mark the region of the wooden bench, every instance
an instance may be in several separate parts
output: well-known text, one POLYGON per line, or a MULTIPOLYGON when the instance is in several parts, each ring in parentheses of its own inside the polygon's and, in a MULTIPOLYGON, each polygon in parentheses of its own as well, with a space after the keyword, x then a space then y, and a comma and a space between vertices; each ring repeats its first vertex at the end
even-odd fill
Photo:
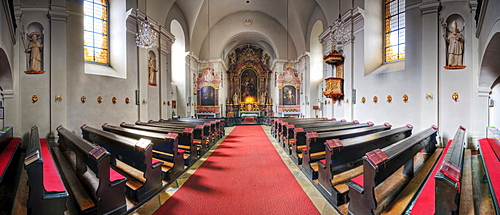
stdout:
MULTIPOLYGON (((319 123, 293 123, 289 122, 285 124, 284 122, 283 127, 284 125, 283 131, 281 137, 282 138, 281 142, 283 143, 282 145, 285 149, 289 148, 291 144, 294 140, 296 135, 294 131, 295 129, 300 127, 301 128, 308 129, 312 131, 320 130, 322 130, 317 133, 321 132, 328 131, 329 128, 333 128, 334 127, 352 125, 358 124, 360 123, 356 120, 352 121, 354 122, 349 122, 331 121, 319 123)), ((350 128, 345 128, 348 129, 350 128)))
POLYGON ((327 127, 341 124, 343 125, 347 125, 356 124, 357 121, 350 122, 342 121, 331 121, 327 120, 329 121, 296 121, 290 122, 286 121, 281 123, 279 126, 280 126, 278 136, 278 142, 283 143, 285 146, 284 142, 285 138, 287 138, 289 134, 291 138, 294 135, 290 133, 293 131, 294 127, 318 127, 318 128, 323 127, 327 127), (288 128, 292 126, 293 126, 292 128, 288 128))
MULTIPOLYGON (((160 160, 164 162, 173 164, 173 170, 171 170, 177 174, 171 174, 171 177, 177 177, 184 169, 184 165, 190 165, 190 155, 186 155, 185 150, 178 148, 178 143, 180 138, 178 133, 168 132, 160 132, 152 130, 150 131, 128 128, 106 124, 102 125, 103 130, 107 131, 127 137, 138 139, 144 138, 150 140, 153 145, 153 155, 155 159, 160 160)), ((192 137, 192 133, 187 133, 191 134, 192 137)))
POLYGON ((296 119, 298 118, 293 119, 285 118, 280 118, 278 119, 274 119, 273 123, 272 124, 271 132, 275 138, 278 138, 282 131, 283 125, 282 127, 282 123, 289 122, 296 122, 303 121, 314 122, 318 122, 327 121, 323 119, 314 118, 296 119))
POLYGON ((20 154, 18 150, 19 148, 20 138, 13 138, 13 128, 11 127, 4 127, 0 132, 0 183, 2 183, 3 179, 7 176, 7 172, 11 166, 11 164, 15 163, 19 155, 20 154))
POLYGON ((393 129, 348 139, 338 140, 340 139, 327 140, 325 144, 325 159, 317 162, 318 168, 318 188, 331 204, 338 206, 348 202, 348 186, 344 183, 349 180, 362 174, 362 157, 368 152, 378 148, 382 148, 401 140, 411 136, 413 127, 409 125, 393 129))
POLYGON ((148 123, 164 125, 165 126, 181 127, 190 128, 194 128, 199 125, 201 125, 205 126, 207 130, 203 133, 206 135, 209 135, 210 144, 215 144, 219 139, 219 125, 215 120, 209 121, 187 122, 178 121, 177 119, 172 119, 174 120, 153 121, 148 121, 148 123))
POLYGON ((365 124, 353 123, 355 124, 338 124, 330 126, 324 127, 311 127, 305 126, 293 129, 293 139, 289 140, 289 147, 288 145, 289 154, 292 156, 293 160, 298 162, 297 164, 302 165, 301 157, 302 149, 307 146, 307 141, 306 134, 309 132, 314 132, 318 133, 331 132, 346 130, 353 129, 369 127, 373 126, 373 123, 369 122, 365 124))
POLYGON ((219 129, 219 137, 222 138, 225 134, 225 128, 226 124, 225 119, 221 118, 207 119, 203 119, 185 118, 176 118, 178 119, 173 119, 173 121, 178 120, 178 121, 194 123, 194 122, 198 123, 205 122, 210 122, 215 121, 216 124, 219 129))
POLYGON ((61 126, 57 128, 59 139, 58 138, 59 148, 53 148, 54 154, 57 160, 63 176, 65 184, 69 189, 71 196, 77 204, 78 209, 77 213, 86 214, 122 214, 127 211, 125 195, 125 185, 128 179, 111 168, 112 164, 117 163, 113 159, 108 151, 102 147, 87 141, 61 126), (94 174, 86 174, 89 169, 94 174))
POLYGON ((378 132, 390 129, 392 127, 390 124, 386 123, 387 124, 361 128, 340 131, 328 132, 322 133, 310 132, 306 134, 306 147, 302 149, 302 153, 299 157, 302 161, 301 170, 311 179, 317 179, 318 175, 318 170, 319 168, 315 162, 325 158, 325 141, 332 139, 344 139, 356 137, 378 132))
POLYGON ((376 149, 367 153, 363 158, 363 174, 348 181, 350 202, 348 208, 350 214, 377 214, 384 210, 390 202, 394 199, 410 180, 414 175, 414 158, 423 148, 426 153, 433 153, 436 148, 436 141, 437 131, 435 127, 425 129, 425 130, 384 148, 380 149, 376 149), (401 173, 397 170, 402 169, 401 173))
MULTIPOLYGON (((175 173, 171 163, 153 159, 153 145, 150 140, 144 139, 135 139, 100 130, 83 124, 81 128, 84 139, 98 144, 110 152, 112 157, 116 158, 116 163, 112 168, 124 175, 129 179, 126 184, 126 193, 129 198, 139 203, 150 198, 162 188, 162 171, 163 173, 163 178, 167 180, 172 180, 171 176, 179 173, 175 173)), ((182 164, 182 159, 180 163, 182 164)))
MULTIPOLYGON (((411 214, 455 214, 459 211, 458 208, 460 198, 459 195, 468 195, 471 199, 468 200, 472 203, 472 193, 462 189, 462 194, 460 194, 461 181, 464 181, 465 177, 464 171, 459 170, 464 168, 463 164, 465 152, 465 129, 461 125, 455 134, 454 138, 450 140, 444 149, 440 158, 430 175, 425 182, 415 199, 415 201, 410 208, 411 214)), ((473 212, 474 205, 467 205, 472 208, 467 208, 473 212)), ((467 154, 470 162, 470 149, 467 154)), ((469 183, 473 178, 468 178, 469 183)), ((472 174, 469 167, 469 174, 472 174)), ((472 186, 469 190, 472 191, 472 186)))
POLYGON ((485 178, 487 179, 490 190, 491 195, 493 199, 493 203, 495 208, 496 214, 500 214, 500 178, 500 132, 496 127, 492 127, 488 129, 494 136, 494 138, 486 138, 479 140, 480 146, 480 153, 483 163, 485 171, 485 178))
POLYGON ((38 127, 34 126, 31 130, 29 141, 24 162, 24 167, 26 170, 28 177, 29 194, 27 204, 28 210, 28 214, 63 214, 66 209, 66 201, 68 198, 68 193, 64 185, 59 172, 52 157, 48 144, 45 138, 39 138, 38 127))
MULTIPOLYGON (((201 155, 205 153, 213 144, 211 143, 212 139, 210 133, 210 123, 206 123, 202 125, 191 126, 179 125, 175 125, 163 123, 150 123, 138 121, 134 123, 137 125, 153 127, 168 129, 174 129, 170 132, 180 133, 175 131, 181 130, 181 132, 186 131, 191 131, 193 134, 193 142, 200 144, 200 149, 192 148, 193 152, 198 152, 194 155, 201 155)), ((191 147, 187 148, 181 148, 191 152, 191 147)), ((178 143, 183 146, 185 142, 181 141, 178 143)), ((185 146, 190 146, 189 144, 185 146)))
POLYGON ((185 150, 184 155, 184 165, 189 166, 193 164, 196 160, 208 150, 206 142, 202 139, 194 139, 194 129, 190 128, 179 128, 159 127, 138 125, 125 123, 121 123, 120 127, 133 129, 159 133, 168 134, 170 133, 177 134, 177 147, 180 149, 185 150))

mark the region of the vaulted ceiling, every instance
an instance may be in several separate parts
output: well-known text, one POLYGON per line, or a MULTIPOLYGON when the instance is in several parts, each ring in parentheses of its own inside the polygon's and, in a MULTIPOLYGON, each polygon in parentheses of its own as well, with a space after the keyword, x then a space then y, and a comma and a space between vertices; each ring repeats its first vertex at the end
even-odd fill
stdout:
MULTIPOLYGON (((183 27, 187 40, 186 50, 191 51, 202 59, 211 59, 224 57, 227 52, 241 45, 252 44, 259 46, 277 58, 294 58, 309 50, 310 31, 315 22, 321 21, 324 29, 331 24, 338 15, 338 0, 332 0, 198 0, 147 0, 139 0, 139 8, 145 11, 147 3, 147 12, 149 16, 161 23, 168 29, 172 20, 178 20, 183 27), (252 22, 244 22, 248 17, 252 22)), ((346 10, 351 6, 351 0, 342 1, 342 8, 346 10)))

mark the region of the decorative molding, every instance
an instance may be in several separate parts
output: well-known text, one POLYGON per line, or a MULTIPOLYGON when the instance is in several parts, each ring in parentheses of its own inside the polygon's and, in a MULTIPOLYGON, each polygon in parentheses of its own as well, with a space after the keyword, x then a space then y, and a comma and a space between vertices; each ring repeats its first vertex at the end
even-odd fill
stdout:
POLYGON ((491 89, 487 87, 478 87, 477 90, 478 96, 481 97, 489 97, 490 93, 491 93, 491 89))
POLYGON ((440 2, 435 2, 433 3, 425 3, 421 5, 420 4, 420 8, 422 15, 424 15, 434 13, 440 12, 439 11, 441 7, 440 2))
POLYGON ((50 9, 48 12, 48 16, 51 21, 62 21, 66 22, 66 21, 68 17, 67 8, 65 7, 53 5, 52 6, 51 4, 50 9))
POLYGON ((11 90, 3 90, 5 91, 1 91, 1 93, 0 93, 3 99, 13 99, 14 97, 15 91, 11 90))

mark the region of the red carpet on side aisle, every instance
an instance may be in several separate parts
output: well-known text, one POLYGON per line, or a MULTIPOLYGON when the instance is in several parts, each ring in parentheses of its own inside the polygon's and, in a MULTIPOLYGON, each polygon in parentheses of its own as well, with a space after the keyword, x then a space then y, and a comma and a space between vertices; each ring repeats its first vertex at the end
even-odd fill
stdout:
POLYGON ((261 214, 320 214, 282 160, 274 148, 261 126, 237 126, 201 166, 169 200, 157 210, 154 214, 261 214))

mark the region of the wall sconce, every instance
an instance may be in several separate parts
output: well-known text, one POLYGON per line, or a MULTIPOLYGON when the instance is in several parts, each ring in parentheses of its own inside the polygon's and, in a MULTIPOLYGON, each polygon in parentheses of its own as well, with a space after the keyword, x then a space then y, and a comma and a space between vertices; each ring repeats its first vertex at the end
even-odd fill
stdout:
POLYGON ((147 102, 146 99, 143 99, 142 102, 144 104, 148 103, 147 102))
POLYGON ((453 92, 452 94, 452 98, 456 103, 459 97, 459 94, 457 92, 453 92))
POLYGON ((170 106, 170 101, 167 101, 167 106, 170 106))
POLYGON ((87 96, 82 96, 80 100, 81 100, 82 103, 85 103, 87 98, 85 97, 87 96))
POLYGON ((362 103, 365 103, 366 102, 366 98, 364 97, 362 97, 361 100, 362 103))
POLYGON ((345 103, 348 103, 349 101, 349 99, 345 99, 345 103))
POLYGON ((130 100, 127 96, 125 99, 125 103, 128 104, 130 103, 130 100))
POLYGON ((387 97, 387 102, 390 103, 391 103, 393 98, 391 97, 393 96, 389 95, 387 97))
POLYGON ((427 93, 426 97, 425 98, 429 101, 433 100, 433 95, 431 93, 427 93))
POLYGON ((56 95, 55 100, 57 102, 61 102, 62 100, 62 96, 60 95, 56 95))
POLYGON ((32 95, 32 102, 35 103, 39 100, 38 96, 36 95, 32 95))
POLYGON ((376 103, 378 102, 378 97, 376 96, 374 96, 372 100, 375 104, 376 103))
POLYGON ((102 96, 98 96, 97 98, 97 102, 100 104, 101 104, 103 99, 102 96))
POLYGON ((116 97, 112 97, 112 103, 115 104, 116 104, 117 100, 117 98, 116 97))
POLYGON ((163 101, 163 105, 166 105, 166 101, 163 101))
POLYGON ((405 103, 408 101, 409 97, 407 94, 403 94, 402 99, 405 103))

